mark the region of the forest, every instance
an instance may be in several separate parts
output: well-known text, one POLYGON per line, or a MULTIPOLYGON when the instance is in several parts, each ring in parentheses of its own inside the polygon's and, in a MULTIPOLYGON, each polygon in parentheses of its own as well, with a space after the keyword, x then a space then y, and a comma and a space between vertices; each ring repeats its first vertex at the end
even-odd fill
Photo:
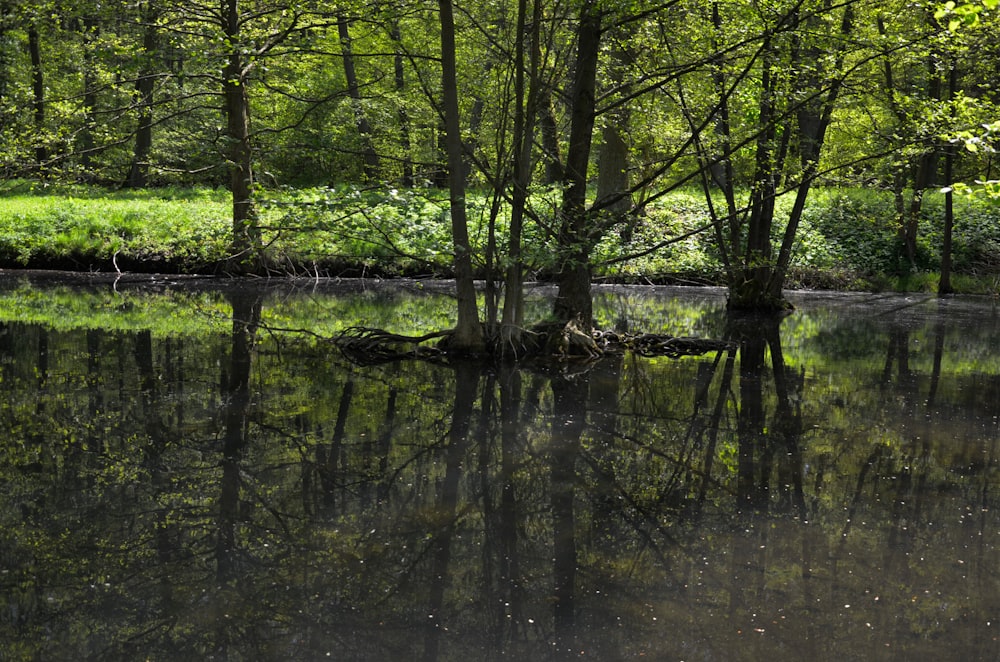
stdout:
MULTIPOLYGON (((693 236, 707 237, 732 309, 781 310, 809 201, 821 191, 874 190, 891 200, 888 222, 899 268, 916 270, 928 249, 940 255, 938 293, 950 292, 956 199, 989 207, 998 190, 993 160, 1000 42, 996 37, 996 0, 958 3, 835 0, 719 1, 519 0, 515 2, 342 2, 269 0, 80 2, 0 2, 0 176, 4 181, 75 182, 113 190, 207 185, 228 191, 226 274, 249 274, 268 269, 268 250, 281 236, 300 241, 347 224, 392 243, 393 231, 378 225, 361 199, 370 192, 433 201, 447 225, 447 255, 456 284, 458 320, 451 338, 454 347, 476 350, 492 332, 509 348, 522 343, 524 279, 542 274, 559 286, 552 313, 556 319, 592 324, 591 284, 602 245, 611 239, 625 248, 613 260, 653 255, 693 236), (682 190, 698 201, 698 223, 632 243, 666 218, 660 205, 682 190), (936 196, 933 242, 927 241, 927 200, 936 196), (476 278, 486 281, 486 310, 477 305, 476 278), (280 216, 267 209, 276 197, 284 201, 280 216)), ((993 266, 988 249, 975 268, 993 266)))
POLYGON ((0 493, 0 659, 454 660, 545 659, 1000 659, 997 491, 1000 461, 1000 182, 994 162, 1000 59, 996 0, 437 0, 132 0, 0 0, 0 493), (955 296, 974 277, 992 297, 955 296), (923 289, 892 295, 890 277, 923 289), (601 349, 632 333, 630 352, 601 349), (725 289, 644 285, 717 284, 725 289), (636 337, 663 344, 642 352, 636 337), (541 336, 546 352, 527 358, 541 336))

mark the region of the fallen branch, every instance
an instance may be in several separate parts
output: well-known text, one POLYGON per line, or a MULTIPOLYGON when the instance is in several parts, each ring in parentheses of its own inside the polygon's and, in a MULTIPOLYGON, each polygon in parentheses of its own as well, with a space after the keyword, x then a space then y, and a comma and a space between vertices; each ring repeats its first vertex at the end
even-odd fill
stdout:
POLYGON ((625 344, 634 352, 642 356, 666 356, 672 358, 678 358, 684 356, 699 356, 712 351, 723 351, 736 348, 736 344, 732 342, 692 337, 677 337, 658 334, 641 334, 632 338, 625 344))
MULTIPOLYGON (((634 334, 619 333, 612 331, 596 331, 586 335, 573 320, 563 325, 543 324, 531 330, 532 334, 545 336, 549 341, 533 343, 533 357, 562 360, 573 359, 586 361, 595 360, 606 354, 620 354, 630 351, 645 357, 665 356, 672 358, 703 355, 709 352, 730 350, 736 347, 734 342, 690 337, 681 337, 650 333, 634 334)), ((429 346, 423 344, 430 340, 445 339, 453 333, 450 329, 417 336, 410 336, 393 333, 380 329, 356 326, 345 329, 332 341, 348 360, 363 365, 368 365, 408 359, 432 360, 445 358, 447 354, 446 343, 429 346)))
POLYGON ((360 364, 370 364, 417 358, 426 359, 438 358, 444 353, 440 348, 422 346, 424 342, 438 338, 444 338, 452 335, 452 330, 437 331, 420 336, 407 336, 367 327, 354 326, 346 329, 332 340, 335 345, 347 359, 360 364))

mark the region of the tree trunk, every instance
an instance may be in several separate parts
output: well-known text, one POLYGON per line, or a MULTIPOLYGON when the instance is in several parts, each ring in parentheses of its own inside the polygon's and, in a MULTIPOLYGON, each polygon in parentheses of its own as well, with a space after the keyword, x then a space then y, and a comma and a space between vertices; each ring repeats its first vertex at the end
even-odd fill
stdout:
MULTIPOLYGON (((894 191, 899 225, 897 229, 897 239, 902 247, 907 269, 915 269, 918 263, 917 244, 919 222, 924 192, 933 182, 937 169, 937 148, 935 138, 917 135, 917 139, 925 144, 925 150, 916 160, 913 166, 912 193, 907 207, 904 193, 909 168, 905 165, 896 168, 894 182, 894 191)), ((896 97, 902 93, 894 86, 892 66, 887 58, 884 65, 886 86, 889 96, 889 103, 899 125, 905 126, 913 120, 899 103, 896 97)), ((927 78, 927 96, 934 101, 940 101, 943 81, 939 70, 938 51, 933 49, 926 60, 927 78)), ((935 18, 928 12, 926 19, 934 31, 938 30, 935 18)), ((883 19, 879 17, 878 26, 881 36, 887 34, 883 19)), ((912 96, 912 89, 904 93, 912 96)))
POLYGON ((42 65, 40 38, 36 27, 32 25, 28 30, 28 44, 31 69, 33 100, 33 119, 36 136, 35 158, 36 162, 35 168, 40 172, 48 160, 48 151, 46 147, 48 140, 45 135, 45 92, 44 75, 42 65))
POLYGON ((446 135, 447 131, 443 123, 438 126, 434 135, 436 154, 436 158, 434 162, 431 166, 431 180, 435 188, 442 189, 447 188, 449 184, 447 160, 447 155, 448 149, 446 135), (444 164, 439 160, 444 158, 444 164))
POLYGON ((79 136, 79 151, 81 175, 87 182, 94 178, 92 171, 92 156, 96 147, 93 131, 96 124, 95 115, 97 104, 97 97, 94 70, 95 66, 92 41, 97 37, 98 29, 96 20, 92 17, 87 17, 82 20, 83 56, 83 107, 84 113, 83 124, 79 136))
MULTIPOLYGON (((602 129, 602 142, 598 157, 597 189, 595 206, 601 215, 610 218, 604 225, 615 224, 626 217, 632 208, 631 197, 629 193, 628 160, 628 146, 622 137, 622 133, 616 123, 610 122, 602 129)), ((631 234, 631 224, 625 223, 625 237, 631 234)), ((622 126, 626 125, 627 119, 617 120, 622 126)))
MULTIPOLYGON (((629 189, 629 173, 628 169, 629 147, 624 138, 628 133, 630 114, 628 106, 623 106, 611 113, 604 115, 601 130, 602 139, 597 157, 597 173, 595 209, 601 217, 601 227, 608 227, 621 224, 624 237, 630 237, 633 224, 623 222, 632 209, 632 201, 629 189)), ((613 48, 603 70, 603 76, 613 81, 621 81, 627 79, 626 69, 629 56, 620 44, 613 48)), ((609 40, 616 41, 616 34, 609 40)))
POLYGON ((259 254, 261 238, 253 196, 254 178, 252 167, 252 148, 250 134, 249 103, 247 92, 246 66, 241 55, 240 36, 240 17, 238 0, 226 0, 223 29, 232 47, 223 74, 223 92, 227 122, 228 156, 233 209, 231 256, 230 269, 238 273, 254 271, 259 254))
MULTIPOLYGON (((765 44, 764 48, 759 121, 763 127, 756 145, 756 161, 745 250, 740 265, 734 270, 729 289, 730 308, 770 311, 789 307, 783 295, 783 286, 790 265, 792 248, 811 185, 817 172, 827 130, 842 87, 842 71, 846 48, 842 44, 834 51, 832 64, 816 65, 830 61, 826 52, 815 43, 804 46, 798 37, 788 47, 786 58, 780 55, 786 51, 773 44, 765 44), (785 117, 794 112, 799 161, 797 181, 794 185, 796 197, 786 223, 777 257, 773 258, 771 232, 774 221, 775 205, 791 143, 792 131, 785 117), (791 90, 783 83, 785 67, 800 72, 793 82, 793 89, 805 98, 789 108, 786 98, 791 90)), ((848 43, 854 24, 853 7, 848 4, 844 9, 839 29, 840 44, 848 43)), ((806 20, 806 33, 822 31, 819 20, 814 17, 806 20)), ((735 256, 739 254, 739 245, 729 247, 735 256)))
POLYGON ((545 167, 544 174, 544 183, 548 185, 558 184, 563 181, 565 173, 561 158, 558 130, 558 125, 551 101, 551 90, 546 88, 544 97, 540 104, 540 130, 545 167))
MULTIPOLYGON (((799 157, 801 173, 796 191, 796 197, 788 219, 769 287, 770 300, 783 301, 783 285, 790 265, 792 248, 812 182, 818 171, 820 158, 828 128, 832 119, 834 109, 842 88, 842 81, 836 78, 829 86, 823 96, 817 95, 815 100, 803 102, 797 113, 799 157)), ((820 70, 805 67, 797 85, 798 89, 821 89, 823 84, 819 78, 820 70)), ((846 39, 853 30, 854 17, 853 8, 849 4, 844 10, 839 34, 846 39)), ((817 49, 809 49, 802 59, 813 62, 821 61, 823 54, 817 49)), ((832 73, 837 76, 845 58, 842 47, 837 53, 832 73)))
POLYGON ((532 154, 538 86, 538 70, 540 59, 539 42, 540 2, 535 2, 530 31, 526 30, 527 14, 527 0, 518 0, 517 32, 514 64, 515 86, 514 136, 513 140, 514 160, 512 177, 513 181, 508 242, 508 265, 505 281, 505 291, 502 321, 500 329, 501 351, 512 350, 515 354, 521 347, 521 328, 523 324, 523 287, 522 240, 523 222, 532 172, 532 154), (530 50, 528 73, 526 77, 524 60, 526 50, 530 50))
POLYGON ((485 346, 482 327, 479 321, 467 223, 462 141, 460 128, 453 7, 451 0, 439 0, 441 32, 442 88, 443 111, 445 126, 445 144, 447 153, 452 235, 455 254, 454 259, 457 302, 457 323, 449 345, 450 350, 461 353, 481 353, 485 346))
MULTIPOLYGON (((8 38, 8 34, 12 27, 9 20, 11 9, 10 3, 6 2, 0 2, 0 101, 4 101, 8 95, 9 80, 11 64, 11 55, 8 38)), ((5 130, 5 118, 0 114, 0 131, 5 130)))
POLYGON ((769 290, 773 266, 772 261, 771 230, 774 218, 774 206, 785 157, 787 142, 787 127, 778 125, 782 110, 778 106, 780 99, 781 66, 776 45, 768 41, 762 47, 762 75, 758 108, 760 128, 755 147, 755 165, 750 195, 749 216, 746 226, 746 243, 741 252, 739 245, 729 247, 734 257, 733 275, 728 286, 728 306, 734 309, 772 309, 777 303, 770 301, 769 290))
POLYGON ((375 180, 379 177, 380 159, 371 142, 372 128, 362 108, 361 101, 360 88, 357 77, 349 29, 349 21, 343 12, 339 12, 337 20, 338 34, 340 41, 342 58, 349 97, 351 98, 357 128, 362 147, 365 179, 369 181, 375 180))
POLYGON ((591 270, 590 253, 593 240, 586 206, 587 178, 595 118, 596 94, 596 76, 602 30, 600 12, 595 2, 587 1, 582 8, 578 36, 578 46, 571 103, 571 132, 566 164, 565 185, 560 213, 561 219, 557 240, 559 253, 558 290, 553 312, 559 320, 579 319, 586 330, 592 328, 592 304, 590 286, 591 270))
POLYGON ((913 180, 913 188, 908 207, 905 211, 905 215, 901 221, 899 229, 899 236, 902 242, 907 265, 911 269, 915 269, 918 264, 917 243, 919 224, 924 193, 932 184, 936 168, 936 155, 934 146, 929 146, 925 152, 919 156, 913 180))
POLYGON ((149 160, 152 149, 153 101, 154 79, 149 58, 152 58, 157 46, 156 13, 150 2, 146 2, 142 11, 142 19, 145 25, 143 35, 142 68, 135 85, 139 108, 139 114, 134 146, 133 157, 125 184, 129 188, 141 188, 148 185, 149 160))
POLYGON ((399 138, 402 155, 401 161, 402 165, 402 185, 409 188, 414 186, 414 175, 411 154, 410 122, 408 112, 402 101, 406 86, 403 52, 401 44, 402 40, 399 20, 393 22, 391 30, 391 38, 395 46, 394 57, 394 79, 395 91, 399 94, 400 102, 397 114, 399 120, 400 132, 399 138))
MULTIPOLYGON (((937 293, 941 296, 953 293, 953 289, 951 281, 954 216, 954 210, 953 191, 949 188, 945 194, 944 227, 943 241, 941 253, 940 279, 937 293)), ((954 161, 956 156, 956 151, 954 145, 948 145, 946 149, 944 167, 944 174, 945 184, 950 187, 953 182, 954 161)), ((949 70, 948 89, 948 99, 953 100, 957 90, 957 64, 953 59, 949 70)))

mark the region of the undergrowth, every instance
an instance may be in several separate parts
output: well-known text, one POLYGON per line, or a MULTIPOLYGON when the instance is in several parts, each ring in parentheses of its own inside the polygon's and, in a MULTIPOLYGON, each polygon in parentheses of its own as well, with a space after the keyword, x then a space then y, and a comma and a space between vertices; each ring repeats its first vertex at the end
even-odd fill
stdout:
MULTIPOLYGON (((19 181, 0 183, 0 265, 8 267, 50 267, 95 270, 214 272, 228 257, 231 203, 227 192, 213 189, 159 189, 110 191, 81 185, 53 185, 19 181)), ((343 188, 261 191, 259 217, 265 248, 265 263, 276 273, 307 275, 449 275, 452 260, 447 192, 433 189, 343 188)), ((896 213, 891 193, 872 190, 833 188, 815 190, 801 220, 787 286, 805 288, 934 291, 941 259, 943 195, 927 193, 920 221, 916 264, 906 261, 896 230, 896 213)), ((724 270, 711 230, 664 243, 712 223, 703 199, 697 191, 677 191, 650 204, 642 215, 621 222, 594 247, 594 278, 627 282, 722 283, 724 270)), ((985 201, 963 198, 956 201, 952 280, 956 290, 995 293, 1000 282, 1000 208, 985 201)), ((540 190, 532 199, 532 212, 538 223, 527 223, 523 244, 530 277, 549 277, 555 269, 555 256, 545 230, 556 226, 558 192, 540 190)), ((489 192, 472 190, 467 198, 471 237, 478 256, 486 252, 490 214, 497 211, 495 268, 503 266, 507 218, 505 205, 493 205, 489 192)), ((776 218, 782 220, 792 203, 788 196, 778 199, 776 218)), ((773 239, 778 240, 784 228, 776 221, 773 239)), ((482 273, 487 266, 481 259, 476 265, 482 273)))

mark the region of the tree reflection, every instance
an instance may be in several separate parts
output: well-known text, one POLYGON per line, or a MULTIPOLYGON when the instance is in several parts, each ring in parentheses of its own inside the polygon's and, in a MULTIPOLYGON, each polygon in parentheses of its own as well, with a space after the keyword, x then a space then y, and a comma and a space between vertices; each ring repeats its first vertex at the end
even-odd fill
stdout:
POLYGON ((451 574, 452 543, 456 528, 459 503, 459 483, 463 473, 463 459, 467 447, 477 394, 480 371, 477 366, 463 362, 455 368, 455 384, 454 407, 445 454, 445 473, 438 489, 439 499, 434 508, 432 522, 434 526, 429 533, 432 537, 431 548, 432 570, 429 589, 428 626, 424 644, 423 659, 427 662, 438 660, 442 628, 447 626, 442 621, 445 590, 451 574))
MULTIPOLYGON (((786 578, 787 585, 778 589, 788 592, 794 586, 808 601, 813 593, 811 574, 815 556, 814 539, 805 497, 802 442, 803 426, 804 372, 788 367, 782 343, 781 326, 785 316, 730 314, 727 336, 739 344, 739 388, 737 434, 738 451, 735 487, 735 533, 731 542, 728 615, 737 636, 765 633, 780 623, 767 615, 773 612, 768 595, 775 589, 773 577, 788 570, 775 565, 775 549, 783 550, 780 556, 800 568, 801 578, 786 578)), ((815 630, 808 625, 810 635, 800 645, 801 654, 815 654, 815 630)))
POLYGON ((231 347, 228 366, 222 377, 225 388, 224 425, 223 429, 221 494, 219 501, 219 521, 216 548, 217 578, 223 585, 239 577, 236 529, 240 514, 241 463, 247 443, 251 409, 251 372, 257 330, 260 324, 262 302, 259 294, 238 290, 229 294, 232 313, 231 347))
POLYGON ((579 364, 474 366, 413 362, 361 367, 347 365, 323 342, 281 343, 262 331, 274 310, 259 297, 231 294, 212 304, 234 319, 208 337, 182 336, 152 330, 61 332, 30 325, 10 325, 0 337, 0 373, 3 390, 0 476, 6 499, 0 512, 0 587, 6 601, 0 624, 0 657, 7 659, 323 659, 549 659, 582 655, 598 659, 765 659, 769 657, 874 659, 888 649, 907 659, 928 655, 994 659, 998 633, 983 618, 998 611, 996 375, 955 350, 968 342, 977 358, 993 351, 943 316, 897 325, 893 319, 808 325, 798 318, 731 319, 732 350, 677 360, 630 356, 579 364))
POLYGON ((728 336, 739 343, 740 377, 738 432, 737 508, 739 512, 766 512, 771 508, 794 513, 807 520, 803 488, 802 458, 800 445, 803 428, 801 406, 804 375, 786 368, 780 333, 781 316, 742 316, 733 314, 729 323, 728 336), (769 421, 765 409, 765 383, 769 376, 772 380, 775 405, 769 421), (766 355, 770 355, 770 371, 766 364, 766 355))
POLYGON ((574 504, 577 486, 576 473, 576 461, 579 453, 581 436, 587 423, 586 408, 589 390, 588 373, 574 377, 563 375, 553 377, 551 387, 554 396, 551 439, 548 454, 550 466, 550 502, 552 521, 553 557, 553 622, 557 649, 564 654, 577 648, 575 637, 575 596, 577 565, 577 529, 574 504))
MULTIPOLYGON (((487 541, 495 540, 497 545, 499 590, 495 599, 497 610, 492 641, 499 650, 506 636, 512 638, 521 637, 524 620, 520 553, 517 542, 520 517, 516 494, 517 484, 516 468, 520 457, 524 453, 522 410, 523 403, 521 371, 508 365, 501 369, 498 380, 500 415, 500 450, 498 479, 500 486, 500 502, 496 517, 496 533, 493 537, 487 530, 487 541)), ((488 491, 484 490, 487 500, 484 504, 486 515, 490 513, 488 491)), ((482 477, 484 481, 488 480, 488 473, 484 472, 482 477)))

